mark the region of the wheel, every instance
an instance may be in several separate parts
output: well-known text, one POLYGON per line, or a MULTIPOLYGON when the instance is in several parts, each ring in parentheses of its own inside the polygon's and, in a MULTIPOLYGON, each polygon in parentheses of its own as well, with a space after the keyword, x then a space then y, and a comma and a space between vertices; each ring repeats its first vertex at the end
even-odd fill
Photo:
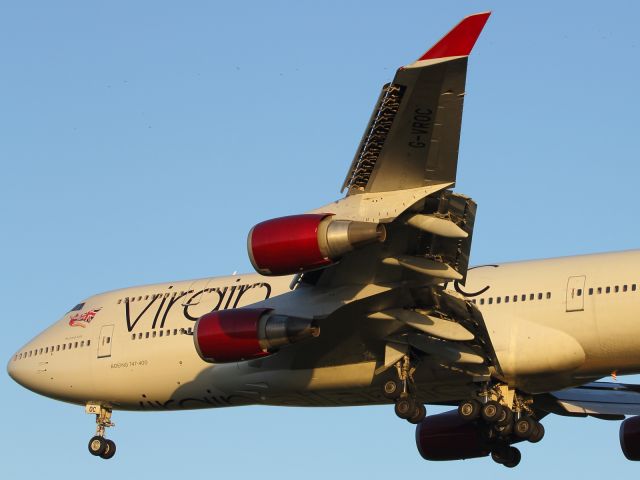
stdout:
POLYGON ((409 419, 413 414, 415 410, 414 402, 408 398, 401 398, 396 401, 395 408, 395 412, 398 417, 404 419, 409 419))
POLYGON ((533 443, 537 443, 542 440, 545 434, 545 430, 542 424, 538 422, 536 422, 534 430, 532 434, 529 438, 529 442, 533 443))
POLYGON ((116 443, 111 440, 107 439, 106 442, 106 448, 103 454, 99 456, 103 459, 109 459, 113 457, 115 455, 116 451, 116 443))
POLYGON ((483 405, 481 411, 482 418, 489 423, 494 423, 498 421, 501 417, 503 408, 498 402, 494 401, 489 401, 483 405))
POLYGON ((514 427, 514 434, 518 437, 523 439, 527 439, 531 437, 534 431, 536 423, 531 417, 527 416, 523 416, 515 422, 514 427))
POLYGON ((513 423, 513 413, 510 408, 502 407, 502 412, 499 419, 497 420, 496 425, 502 427, 508 426, 509 425, 513 423))
POLYGON ((399 397, 403 391, 402 386, 400 382, 395 380, 390 380, 385 382, 383 386, 383 393, 386 398, 391 399, 395 399, 399 397))
POLYGON ((509 446, 505 444, 501 444, 493 449, 491 453, 491 457, 493 461, 499 464, 504 464, 508 460, 509 456, 509 446))
POLYGON ((458 408, 458 412, 461 417, 467 421, 471 421, 477 419, 480 415, 480 413, 482 406, 478 401, 474 399, 470 399, 462 402, 458 408))
POLYGON ((417 404, 413 415, 407 419, 410 423, 414 424, 418 424, 422 422, 426 417, 427 413, 426 408, 423 404, 417 404))
POLYGON ((107 448, 106 438, 99 436, 94 436, 89 440, 88 448, 90 453, 95 456, 102 456, 107 448))
POLYGON ((518 448, 513 447, 509 447, 506 461, 502 464, 508 468, 514 468, 520 463, 521 459, 521 453, 518 448))

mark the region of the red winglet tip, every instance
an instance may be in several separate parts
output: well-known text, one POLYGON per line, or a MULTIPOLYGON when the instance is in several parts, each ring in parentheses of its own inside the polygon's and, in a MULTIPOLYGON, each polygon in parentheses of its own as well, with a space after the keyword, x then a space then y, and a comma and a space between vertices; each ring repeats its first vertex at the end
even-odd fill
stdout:
POLYGON ((419 60, 425 60, 457 56, 468 56, 476 42, 491 13, 492 12, 488 11, 471 15, 466 17, 439 41, 424 54, 419 60))

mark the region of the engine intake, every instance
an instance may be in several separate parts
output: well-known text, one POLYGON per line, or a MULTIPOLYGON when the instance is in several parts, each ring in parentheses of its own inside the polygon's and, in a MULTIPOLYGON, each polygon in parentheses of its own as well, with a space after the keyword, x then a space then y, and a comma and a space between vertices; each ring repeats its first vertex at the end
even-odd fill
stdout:
POLYGON ((332 214, 303 214, 268 220, 255 225, 249 233, 247 242, 249 258, 256 271, 263 275, 285 275, 314 269, 329 265, 351 250, 362 245, 385 240, 386 232, 384 225, 376 223, 332 219, 332 214))
POLYGON ((262 357, 275 352, 279 347, 308 338, 316 337, 320 334, 320 329, 313 320, 276 314, 271 309, 259 308, 242 308, 229 310, 214 311, 204 315, 197 320, 194 329, 194 343, 199 356, 207 362, 218 363, 234 362, 262 357))
POLYGON ((627 419, 622 422, 620 428, 620 434, 619 436, 621 448, 623 453, 628 460, 635 461, 640 461, 640 416, 636 416, 627 419))

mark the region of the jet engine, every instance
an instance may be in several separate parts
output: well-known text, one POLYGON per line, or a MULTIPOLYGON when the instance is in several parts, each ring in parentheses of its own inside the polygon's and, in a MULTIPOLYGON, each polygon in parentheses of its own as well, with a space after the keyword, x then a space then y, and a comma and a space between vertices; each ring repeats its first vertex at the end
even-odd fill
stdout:
POLYGON ((201 358, 207 362, 218 363, 234 362, 262 357, 275 352, 279 347, 308 338, 316 337, 320 334, 320 329, 313 320, 276 314, 271 309, 261 308, 241 308, 229 310, 214 311, 204 315, 196 321, 193 337, 196 349, 201 358))
POLYGON ((250 260, 256 271, 263 275, 285 275, 314 269, 331 264, 346 253, 361 245, 386 240, 386 231, 384 225, 376 223, 332 219, 332 214, 303 214, 268 220, 255 225, 249 233, 247 243, 250 260))
POLYGON ((636 461, 640 461, 640 415, 626 419, 621 423, 619 436, 621 448, 623 453, 628 460, 636 461))
POLYGON ((418 451, 424 459, 433 461, 456 460, 485 457, 491 453, 491 446, 483 431, 475 423, 466 421, 459 415, 457 410, 447 412, 429 416, 416 426, 416 442, 418 451))

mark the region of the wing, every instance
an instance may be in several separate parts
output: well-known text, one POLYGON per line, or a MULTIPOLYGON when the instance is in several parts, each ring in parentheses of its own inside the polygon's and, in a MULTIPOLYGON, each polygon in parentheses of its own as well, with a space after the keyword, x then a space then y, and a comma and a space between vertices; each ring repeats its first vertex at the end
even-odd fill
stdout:
POLYGON ((558 414, 583 416, 587 415, 604 418, 615 418, 626 415, 640 415, 640 386, 636 385, 607 382, 594 382, 582 386, 554 392, 549 395, 554 400, 549 409, 558 414))
POLYGON ((434 184, 455 182, 468 57, 490 14, 486 12, 466 17, 436 44, 414 63, 398 70, 392 83, 384 86, 343 185, 349 195, 366 192, 372 193, 414 188, 434 184))

